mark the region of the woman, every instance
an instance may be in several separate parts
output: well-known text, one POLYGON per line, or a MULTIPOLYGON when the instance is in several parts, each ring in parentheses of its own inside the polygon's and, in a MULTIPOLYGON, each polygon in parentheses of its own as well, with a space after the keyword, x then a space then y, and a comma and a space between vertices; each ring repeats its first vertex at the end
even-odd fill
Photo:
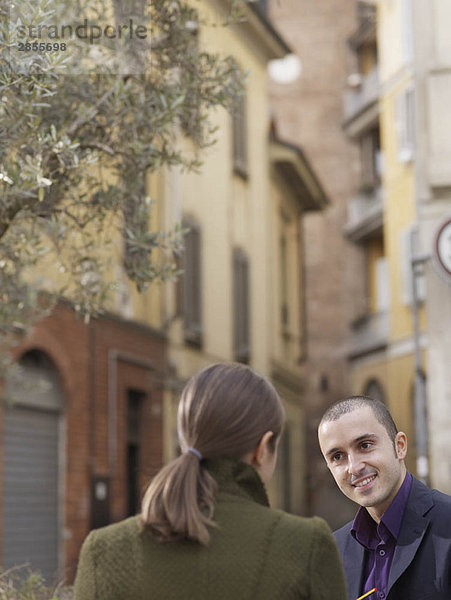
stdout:
POLYGON ((327 525, 319 518, 306 519, 269 508, 265 485, 273 474, 284 416, 282 404, 273 386, 249 367, 238 364, 217 364, 208 367, 192 377, 183 390, 178 411, 178 434, 182 454, 162 469, 150 484, 143 499, 141 515, 90 533, 82 548, 75 586, 75 600, 142 600, 147 599, 182 600, 242 600, 315 599, 346 600, 345 584, 334 539, 327 525))

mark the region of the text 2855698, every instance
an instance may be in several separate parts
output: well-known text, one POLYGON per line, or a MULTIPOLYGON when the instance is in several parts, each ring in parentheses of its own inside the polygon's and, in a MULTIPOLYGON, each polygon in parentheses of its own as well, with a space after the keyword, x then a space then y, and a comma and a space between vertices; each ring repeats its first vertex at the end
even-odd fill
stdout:
POLYGON ((67 46, 66 42, 36 42, 18 42, 17 47, 18 51, 25 52, 50 52, 65 51, 67 50, 67 46))

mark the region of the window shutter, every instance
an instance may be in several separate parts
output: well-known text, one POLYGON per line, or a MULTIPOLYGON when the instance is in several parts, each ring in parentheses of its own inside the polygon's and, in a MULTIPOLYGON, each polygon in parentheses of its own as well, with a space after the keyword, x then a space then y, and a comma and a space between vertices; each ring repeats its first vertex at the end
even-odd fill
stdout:
POLYGON ((398 158, 400 162, 405 163, 410 161, 414 158, 415 135, 415 107, 414 92, 413 88, 409 88, 396 96, 396 127, 398 140, 398 158))
MULTIPOLYGON (((401 254, 402 260, 401 264, 402 272, 402 288, 401 290, 403 303, 410 306, 412 302, 412 276, 411 259, 412 255, 411 248, 411 241, 412 231, 414 227, 411 225, 401 231, 400 236, 401 254)), ((425 301, 426 289, 426 283, 424 274, 420 273, 417 276, 417 285, 418 301, 425 301)))
POLYGON ((285 235, 282 235, 280 242, 281 264, 281 316, 281 322, 282 330, 285 331, 289 324, 289 313, 288 290, 288 259, 287 240, 285 235))
POLYGON ((388 265, 386 257, 380 257, 376 262, 376 282, 377 287, 376 291, 377 297, 377 311, 387 311, 390 305, 390 289, 389 280, 388 265))
POLYGON ((183 265, 184 272, 183 277, 183 295, 184 319, 185 341, 197 345, 202 344, 202 308, 201 304, 202 300, 201 295, 201 233, 198 224, 191 222, 185 223, 185 225, 189 230, 185 237, 185 247, 183 265))
POLYGON ((233 268, 234 286, 233 290, 234 296, 234 352, 235 360, 246 363, 250 362, 250 331, 249 308, 249 270, 248 259, 246 255, 239 251, 235 251, 234 256, 233 268))
POLYGON ((402 36, 402 44, 404 61, 408 63, 412 61, 413 57, 413 38, 412 15, 412 11, 411 0, 401 0, 402 36))
POLYGON ((232 116, 232 129, 233 151, 233 167, 235 172, 247 178, 248 171, 247 154, 247 126, 246 103, 246 96, 244 95, 237 100, 232 116))

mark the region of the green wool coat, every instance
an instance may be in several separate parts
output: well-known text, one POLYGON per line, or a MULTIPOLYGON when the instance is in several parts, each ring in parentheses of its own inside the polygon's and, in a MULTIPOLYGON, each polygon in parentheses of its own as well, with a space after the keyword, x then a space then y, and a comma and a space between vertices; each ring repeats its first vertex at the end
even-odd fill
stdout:
POLYGON ((215 517, 218 527, 212 529, 210 545, 206 547, 194 542, 158 542, 148 533, 141 530, 138 517, 133 517, 119 523, 91 532, 83 544, 75 584, 75 600, 305 600, 343 600, 347 598, 341 564, 333 536, 325 522, 319 518, 302 518, 269 508, 266 491, 256 471, 250 466, 240 461, 226 458, 202 461, 203 468, 207 468, 217 481, 219 489, 216 500, 215 517))

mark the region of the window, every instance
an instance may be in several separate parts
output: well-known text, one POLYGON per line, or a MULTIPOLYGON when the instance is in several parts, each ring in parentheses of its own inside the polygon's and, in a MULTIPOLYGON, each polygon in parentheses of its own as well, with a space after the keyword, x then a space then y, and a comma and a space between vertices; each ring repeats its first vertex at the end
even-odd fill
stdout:
POLYGON ((283 234, 280 241, 281 263, 281 320, 282 330, 285 331, 289 325, 289 313, 288 290, 288 261, 287 240, 285 234, 283 234))
MULTIPOLYGON (((412 267, 411 263, 412 255, 412 243, 415 248, 418 244, 418 230, 414 225, 410 225, 400 232, 401 260, 401 279, 402 287, 401 286, 402 302, 407 305, 412 305, 412 267)), ((424 273, 422 267, 416 268, 416 288, 418 300, 421 302, 425 300, 426 292, 426 282, 424 273)))
POLYGON ((248 176, 247 147, 247 132, 246 109, 246 96, 243 95, 236 101, 232 115, 232 132, 233 154, 233 166, 234 172, 245 178, 248 176))
POLYGON ((415 119, 414 92, 413 88, 409 88, 396 96, 396 124, 398 148, 398 158, 400 162, 405 163, 413 160, 414 155, 415 137, 415 119))
POLYGON ((381 153, 379 131, 377 127, 365 133, 360 140, 361 160, 361 183, 363 188, 374 188, 380 184, 381 174, 381 153))
POLYGON ((249 269, 248 258, 242 251, 235 250, 233 260, 233 292, 234 296, 233 300, 234 314, 234 354, 235 360, 245 363, 249 363, 250 359, 250 332, 249 309, 249 269))
POLYGON ((379 381, 375 379, 371 379, 365 387, 364 391, 364 395, 365 395, 375 400, 378 400, 386 404, 386 399, 384 391, 379 381))
POLYGON ((368 309, 370 314, 374 315, 378 313, 382 313, 387 311, 390 305, 390 282, 387 258, 384 254, 384 244, 382 236, 374 236, 366 243, 367 263, 367 288, 369 303, 368 309))
POLYGON ((403 54, 405 62, 411 62, 413 57, 413 42, 412 19, 412 11, 411 0, 402 0, 401 4, 402 24, 402 40, 403 54))
POLYGON ((377 259, 375 264, 376 274, 376 307, 378 312, 383 311, 387 311, 390 305, 390 290, 387 258, 383 256, 377 259))
POLYGON ((193 345, 201 346, 202 342, 201 270, 201 233, 199 225, 195 222, 190 220, 185 220, 183 224, 188 230, 185 236, 185 246, 181 265, 183 270, 183 274, 179 280, 179 287, 177 291, 178 303, 183 303, 182 311, 184 319, 184 334, 186 342, 193 345))

